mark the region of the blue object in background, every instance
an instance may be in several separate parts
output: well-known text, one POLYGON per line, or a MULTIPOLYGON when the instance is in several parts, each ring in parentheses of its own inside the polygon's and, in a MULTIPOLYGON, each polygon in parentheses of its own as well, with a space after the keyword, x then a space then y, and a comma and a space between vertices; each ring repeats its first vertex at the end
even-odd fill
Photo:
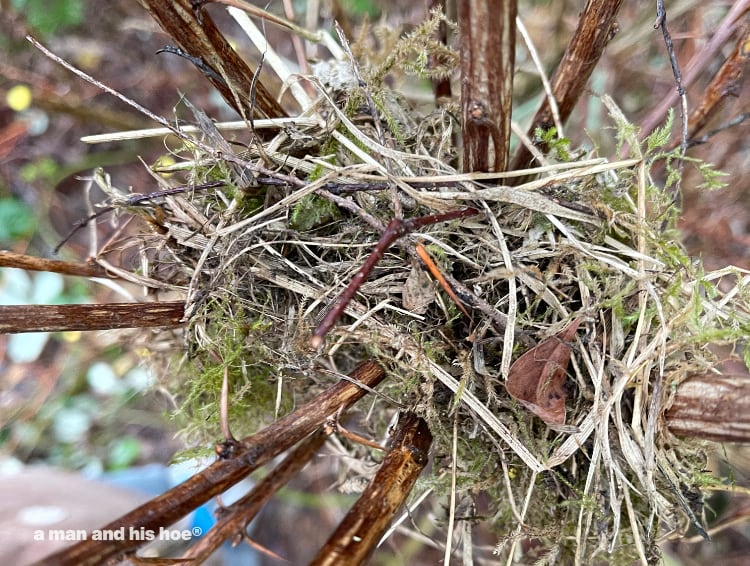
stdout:
MULTIPOLYGON (((151 464, 102 474, 98 479, 129 490, 143 493, 154 497, 181 483, 209 464, 210 461, 190 460, 167 467, 161 464, 151 464)), ((224 566, 257 566, 259 562, 257 551, 243 543, 233 547, 230 542, 226 542, 218 552, 224 566)), ((198 528, 203 535, 216 523, 214 513, 217 507, 215 501, 211 500, 187 517, 188 522, 185 528, 193 529, 198 528)), ((252 484, 248 479, 233 487, 222 495, 223 504, 228 505, 242 497, 252 488, 252 484)))

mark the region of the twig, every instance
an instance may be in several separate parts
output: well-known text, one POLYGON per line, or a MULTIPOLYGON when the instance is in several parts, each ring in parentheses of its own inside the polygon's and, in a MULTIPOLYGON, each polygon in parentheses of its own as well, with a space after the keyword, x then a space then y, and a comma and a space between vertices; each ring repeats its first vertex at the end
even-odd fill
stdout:
POLYGON ((694 137, 707 123, 720 107, 721 103, 729 96, 738 97, 741 91, 744 67, 750 59, 750 24, 745 24, 740 31, 734 50, 721 67, 705 90, 705 94, 700 104, 692 113, 689 119, 690 139, 689 145, 695 145, 694 137))
MULTIPOLYGON (((607 44, 613 38, 615 21, 623 0, 610 0, 594 1, 590 0, 579 17, 578 25, 552 78, 552 92, 558 106, 560 122, 564 123, 571 114, 607 44)), ((529 136, 533 138, 534 133, 537 128, 547 129, 554 125, 549 100, 545 98, 537 112, 528 130, 529 136)), ((514 170, 528 167, 531 160, 531 151, 521 144, 516 151, 509 169, 514 170)), ((522 177, 516 180, 516 184, 524 182, 526 178, 522 177)))
POLYGON ((71 230, 57 245, 54 249, 55 254, 64 246, 77 231, 86 226, 93 220, 118 208, 123 207, 131 207, 138 206, 144 203, 169 196, 200 190, 204 190, 226 186, 228 184, 223 181, 212 181, 198 185, 185 185, 162 190, 146 194, 136 194, 126 197, 113 199, 113 204, 91 214, 85 218, 76 222, 71 230))
POLYGON ((726 130, 736 126, 742 123, 750 118, 750 112, 746 112, 741 114, 721 125, 717 128, 712 130, 700 137, 691 139, 688 144, 689 147, 706 143, 716 135, 726 130))
MULTIPOLYGON (((750 0, 736 0, 726 14, 716 30, 711 36, 710 40, 700 49, 696 53, 686 66, 683 80, 685 87, 690 87, 709 64, 714 56, 721 50, 740 24, 741 16, 750 9, 750 0)), ((677 91, 670 91, 641 123, 641 135, 644 137, 650 134, 657 125, 662 122, 668 109, 673 106, 677 95, 677 91)))
MULTIPOLYGON (((263 34, 245 12, 235 7, 226 8, 229 13, 237 22, 262 55, 263 61, 267 60, 271 68, 277 75, 282 83, 286 84, 293 79, 292 73, 282 58, 270 47, 264 33, 263 34)), ((295 80, 290 83, 290 89, 302 112, 309 110, 315 103, 309 96, 303 87, 295 80)), ((299 35, 294 35, 291 37, 299 42, 299 35)), ((254 77, 258 77, 257 71, 254 77)))
POLYGON ((113 277, 107 271, 97 265, 86 264, 36 257, 5 250, 0 250, 0 267, 6 267, 24 269, 35 271, 39 271, 52 272, 67 275, 90 277, 113 277))
POLYGON ((319 430, 303 441, 276 467, 269 471, 265 477, 246 495, 231 505, 219 511, 216 525, 211 529, 180 558, 189 559, 202 563, 226 541, 239 532, 246 537, 245 530, 247 526, 274 494, 308 463, 325 441, 326 435, 323 431, 319 430))
POLYGON ((420 244, 416 244, 415 247, 417 253, 425 265, 441 286, 468 319, 472 318, 458 297, 448 283, 443 275, 434 262, 425 248, 420 244))
POLYGON ((191 0, 174 0, 170 3, 157 0, 140 0, 163 30, 186 52, 202 61, 206 67, 202 72, 221 94, 225 101, 237 111, 243 118, 262 117, 272 118, 286 115, 285 111, 263 84, 257 84, 257 98, 252 102, 248 88, 252 83, 254 72, 231 46, 217 27, 210 15, 202 9, 203 2, 196 3, 191 0))
MULTIPOLYGON (((682 157, 686 153, 688 141, 688 112, 686 92, 683 85, 682 76, 674 50, 672 39, 667 24, 667 15, 663 0, 657 0, 657 11, 656 20, 653 27, 656 29, 661 28, 676 85, 676 90, 681 102, 681 141, 680 145, 682 157)), ((678 193, 678 188, 674 190, 678 193)), ((679 186, 679 178, 677 183, 679 186)))
POLYGON ((30 35, 26 35, 26 39, 49 58, 67 69, 86 81, 120 100, 166 128, 171 132, 180 135, 179 130, 165 119, 155 114, 146 108, 134 101, 126 97, 117 91, 95 79, 89 75, 78 69, 63 59, 59 57, 50 51, 30 35))
POLYGON ((425 216, 407 220, 395 219, 389 223, 375 247, 364 263, 353 277, 350 283, 336 300, 335 304, 318 325, 312 333, 311 344, 315 349, 321 346, 324 337, 343 313, 347 305, 354 297, 360 287, 367 279, 374 268, 394 242, 413 230, 434 223, 472 216, 478 213, 477 209, 465 208, 459 210, 425 216))

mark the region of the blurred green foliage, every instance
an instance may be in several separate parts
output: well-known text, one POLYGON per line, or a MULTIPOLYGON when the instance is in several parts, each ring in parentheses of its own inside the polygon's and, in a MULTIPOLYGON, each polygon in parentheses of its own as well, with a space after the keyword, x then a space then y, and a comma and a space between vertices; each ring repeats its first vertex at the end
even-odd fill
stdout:
POLYGON ((58 0, 51 2, 47 0, 12 0, 11 4, 13 8, 24 15, 29 25, 37 30, 43 36, 47 37, 64 28, 76 26, 84 21, 84 0, 58 0))
POLYGON ((0 198, 0 244, 8 244, 12 242, 29 238, 35 231, 37 225, 37 221, 33 210, 23 202, 13 198, 0 198))
POLYGON ((347 11, 355 15, 367 15, 370 17, 377 17, 381 11, 376 0, 343 0, 341 3, 347 11))

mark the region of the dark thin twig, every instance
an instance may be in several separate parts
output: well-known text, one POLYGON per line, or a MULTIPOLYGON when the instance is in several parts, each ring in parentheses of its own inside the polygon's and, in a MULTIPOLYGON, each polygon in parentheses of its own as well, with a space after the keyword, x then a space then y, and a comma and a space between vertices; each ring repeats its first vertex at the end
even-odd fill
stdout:
POLYGON ((710 131, 702 136, 689 140, 688 147, 699 145, 706 143, 714 136, 724 131, 740 124, 749 119, 750 119, 750 112, 746 112, 739 115, 715 129, 710 131))
POLYGON ((662 476, 666 481, 669 488, 678 499, 684 512, 685 512, 689 519, 691 524, 705 541, 711 541, 710 536, 696 516, 680 490, 673 482, 669 475, 661 464, 657 464, 662 476))
MULTIPOLYGON (((710 38, 693 56, 684 69, 683 84, 687 87, 694 85, 697 79, 710 65, 716 55, 726 46, 727 42, 741 24, 743 15, 750 9, 750 0, 737 0, 731 3, 718 26, 710 33, 710 38)), ((661 122, 668 109, 674 105, 676 93, 670 92, 653 108, 640 124, 643 137, 649 135, 657 125, 661 122)))
POLYGON ((160 0, 139 0, 152 17, 180 48, 194 56, 199 57, 205 64, 213 69, 214 73, 206 73, 203 68, 204 75, 218 91, 227 103, 235 109, 243 118, 285 116, 285 111, 273 95, 260 82, 257 86, 257 96, 255 101, 251 101, 247 88, 251 83, 254 71, 229 43, 214 21, 210 12, 203 9, 205 2, 197 2, 193 0, 174 0, 167 2, 160 0), (218 75, 222 80, 214 79, 218 75))
POLYGON ((169 196, 200 190, 205 190, 225 186, 228 184, 223 181, 213 181, 199 185, 185 185, 162 190, 146 194, 135 194, 123 199, 119 200, 112 205, 104 208, 76 222, 71 230, 54 249, 54 253, 58 253, 61 248, 74 236, 77 231, 87 226, 91 221, 120 207, 133 207, 141 205, 145 202, 169 196))
MULTIPOLYGON (((49 50, 31 36, 26 36, 27 40, 48 57, 91 84, 112 95, 169 130, 181 139, 188 140, 191 144, 214 156, 216 149, 196 138, 191 138, 184 133, 175 125, 171 123, 164 118, 157 115, 141 105, 75 67, 49 50)), ((233 154, 222 154, 224 159, 259 174, 271 176, 286 180, 292 185, 301 186, 305 183, 295 177, 283 175, 269 169, 255 165, 233 154)))
POLYGON ((126 97, 117 91, 95 79, 89 75, 78 69, 63 59, 59 57, 50 51, 29 34, 25 38, 49 58, 56 62, 86 81, 94 85, 132 107, 153 120, 172 131, 178 136, 184 137, 179 130, 167 120, 155 114, 146 108, 134 101, 126 97))
POLYGON ((213 69, 204 62, 202 58, 193 56, 182 49, 171 45, 166 45, 166 46, 156 51, 155 54, 168 53, 176 55, 189 61, 205 75, 211 79, 226 84, 226 81, 213 69))
POLYGON ((380 232, 384 232, 385 228, 381 221, 361 208, 353 199, 349 199, 342 197, 337 194, 322 190, 317 193, 346 211, 347 210, 358 216, 366 223, 374 229, 380 232))
POLYGON ((688 143, 688 114, 686 93, 683 85, 682 76, 674 50, 672 39, 667 24, 667 15, 663 0, 657 0, 656 19, 654 25, 654 29, 661 28, 668 54, 677 89, 677 92, 681 100, 681 116, 682 120, 681 137, 681 154, 684 156, 686 152, 688 143))
POLYGON ((387 225, 378 243, 344 290, 335 301, 334 305, 314 330, 311 340, 311 345, 316 349, 322 344, 323 338, 330 330, 343 313, 346 307, 354 297, 360 287, 367 279, 374 268, 394 242, 414 230, 422 227, 440 222, 477 215, 479 211, 470 207, 444 213, 428 215, 416 218, 404 220, 396 218, 387 225))

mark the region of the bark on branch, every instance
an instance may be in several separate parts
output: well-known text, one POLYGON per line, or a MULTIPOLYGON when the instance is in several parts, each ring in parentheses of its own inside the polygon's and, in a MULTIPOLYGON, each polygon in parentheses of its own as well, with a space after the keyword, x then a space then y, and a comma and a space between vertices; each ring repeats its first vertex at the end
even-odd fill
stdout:
POLYGON ((197 3, 190 0, 175 0, 168 2, 161 0, 140 0, 141 4, 146 8, 154 19, 200 69, 206 77, 221 94, 225 101, 242 116, 248 118, 256 117, 263 118, 281 117, 286 115, 283 109, 262 83, 254 80, 254 72, 233 49, 213 21, 210 15, 197 3), (255 92, 251 94, 251 85, 255 92))
POLYGON ((88 277, 100 277, 105 278, 112 277, 103 268, 95 264, 79 263, 42 258, 14 252, 6 250, 0 250, 0 267, 7 267, 32 270, 35 271, 45 271, 68 275, 88 277))
MULTIPOLYGON (((614 35, 616 17, 624 0, 589 0, 579 18, 578 26, 551 81, 552 92, 558 106, 560 120, 563 124, 571 114, 606 46, 614 35)), ((554 125, 549 100, 545 98, 536 114, 528 131, 529 137, 533 138, 536 128, 548 129, 554 125)), ((530 151, 523 145, 519 145, 514 156, 510 169, 515 170, 530 167, 532 157, 530 151)), ((517 178, 513 182, 519 184, 524 182, 524 178, 517 178)))
POLYGON ((672 433, 680 436, 724 442, 750 442, 750 375, 725 375, 705 374, 692 376, 679 385, 671 406, 666 413, 667 424, 672 433))
POLYGON ((309 566, 340 566, 364 564, 372 553, 397 512, 402 506, 428 459, 427 455, 432 441, 432 436, 426 422, 412 413, 401 413, 392 441, 391 449, 385 457, 377 473, 361 496, 317 555, 311 562, 309 566))
POLYGON ((132 328, 175 327, 181 325, 185 306, 183 301, 171 302, 89 304, 51 305, 14 305, 0 306, 0 334, 24 333, 28 332, 87 331, 132 328))
POLYGON ((507 168, 510 136, 513 76, 514 72, 517 0, 457 0, 460 40, 461 92, 463 153, 463 168, 464 172, 485 171, 503 171, 507 168))

